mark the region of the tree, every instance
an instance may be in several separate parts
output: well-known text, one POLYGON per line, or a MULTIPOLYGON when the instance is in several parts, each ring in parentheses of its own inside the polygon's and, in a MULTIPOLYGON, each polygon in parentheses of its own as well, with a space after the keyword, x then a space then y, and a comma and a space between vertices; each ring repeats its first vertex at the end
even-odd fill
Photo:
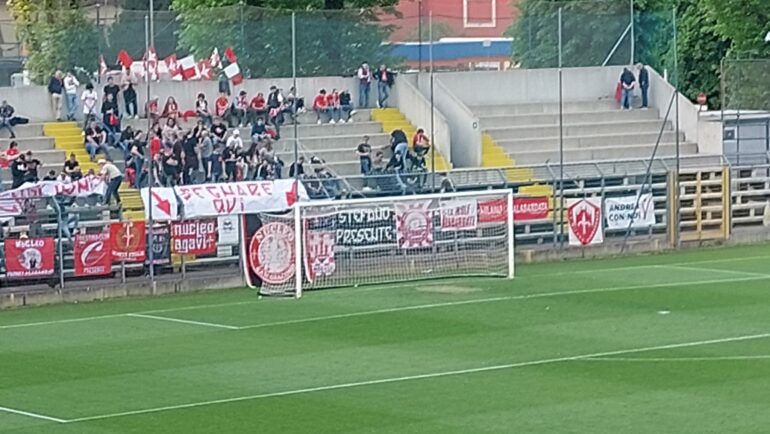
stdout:
POLYGON ((714 24, 713 28, 715 33, 730 41, 732 54, 744 56, 770 57, 770 44, 764 42, 764 37, 770 30, 770 9, 767 0, 702 0, 705 11, 714 24))
POLYGON ((98 35, 95 24, 89 20, 82 9, 80 0, 70 0, 66 4, 52 0, 9 0, 7 4, 16 24, 19 37, 28 54, 26 67, 30 72, 32 79, 37 83, 44 83, 57 69, 74 71, 85 80, 97 69, 98 51, 98 35))
POLYGON ((329 7, 339 6, 340 2, 319 0, 247 0, 241 4, 238 0, 172 0, 172 9, 178 13, 181 23, 179 34, 179 46, 199 57, 208 56, 214 48, 231 47, 235 49, 240 67, 246 71, 246 75, 263 77, 290 76, 292 64, 291 35, 291 13, 296 10, 298 75, 338 75, 351 72, 363 58, 375 63, 381 62, 392 63, 389 47, 381 45, 389 34, 391 28, 377 24, 373 7, 387 8, 395 4, 398 0, 357 0, 345 2, 343 6, 351 6, 356 8, 329 11, 329 7))

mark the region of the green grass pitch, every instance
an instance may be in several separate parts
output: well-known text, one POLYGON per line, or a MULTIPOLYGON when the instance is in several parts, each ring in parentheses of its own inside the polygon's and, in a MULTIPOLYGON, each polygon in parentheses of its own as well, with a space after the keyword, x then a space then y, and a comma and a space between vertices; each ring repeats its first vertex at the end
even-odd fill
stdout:
POLYGON ((770 425, 770 244, 736 248, 696 250, 666 255, 517 267, 517 279, 462 279, 310 292, 301 300, 257 298, 253 292, 241 290, 0 311, 0 433, 102 434, 133 433, 472 433, 767 433, 770 425))

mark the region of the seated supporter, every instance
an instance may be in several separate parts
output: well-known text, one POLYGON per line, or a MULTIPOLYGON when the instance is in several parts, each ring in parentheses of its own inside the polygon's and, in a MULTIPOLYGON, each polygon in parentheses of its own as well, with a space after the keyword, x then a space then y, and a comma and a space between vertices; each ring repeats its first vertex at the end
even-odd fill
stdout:
POLYGON ((266 120, 268 113, 266 101, 264 97, 263 93, 260 92, 252 99, 249 105, 249 114, 250 122, 254 125, 259 118, 266 120))
POLYGON ((42 180, 45 181, 57 181, 58 179, 57 175, 55 170, 50 170, 43 178, 42 180))
POLYGON ((352 116, 355 114, 352 103, 352 97, 350 93, 347 89, 343 89, 339 94, 339 108, 338 110, 339 122, 345 123, 346 122, 352 122, 353 120, 352 116))
POLYGON ((153 122, 157 122, 160 116, 159 109, 159 99, 156 95, 151 98, 146 105, 146 112, 149 119, 153 122))
POLYGON ((252 126, 251 133, 251 137, 253 142, 258 142, 262 141, 271 137, 264 122, 262 118, 257 118, 256 123, 252 126))
POLYGON ((212 137, 214 144, 219 143, 223 143, 225 140, 225 136, 227 132, 227 128, 224 124, 221 119, 217 119, 214 123, 211 129, 212 137))
POLYGON ((416 132, 412 140, 413 149, 418 158, 423 158, 427 154, 430 149, 430 141, 422 128, 419 128, 416 132))
POLYGON ((241 90, 238 95, 235 99, 232 107, 232 111, 231 115, 235 120, 233 124, 242 127, 249 121, 248 116, 249 102, 246 91, 241 90))
POLYGON ((112 157, 109 156, 109 150, 107 146, 107 135, 103 128, 98 125, 97 121, 92 120, 85 132, 85 149, 89 154, 91 162, 96 161, 97 153, 102 152, 108 160, 112 157))
POLYGON ((171 119, 177 120, 179 115, 179 107, 173 96, 169 96, 165 104, 161 117, 171 119))
POLYGON ((210 126, 212 123, 212 115, 209 108, 208 103, 203 93, 198 93, 195 106, 196 115, 206 126, 210 126))
POLYGON ((229 125, 230 102, 225 94, 222 93, 215 101, 215 114, 216 118, 227 121, 229 125))
POLYGON ((168 118, 165 124, 162 129, 162 138, 164 142, 173 142, 181 134, 181 130, 174 118, 168 118))
POLYGON ((120 129, 120 115, 117 101, 113 93, 106 93, 104 96, 104 100, 101 109, 103 126, 108 135, 108 143, 112 143, 114 145, 118 140, 120 129))
POLYGON ((332 89, 332 92, 327 95, 327 104, 331 118, 329 122, 331 124, 335 124, 335 119, 340 120, 339 111, 340 103, 339 94, 336 89, 332 89))
POLYGON ((11 164, 12 182, 11 188, 14 189, 22 185, 26 182, 27 170, 26 157, 24 154, 20 154, 11 164))
POLYGON ((285 100, 280 89, 275 86, 271 86, 269 96, 268 94, 267 102, 269 118, 270 123, 279 129, 284 122, 284 118, 283 114, 286 107, 285 100))
MULTIPOLYGON (((314 98, 313 109, 317 116, 317 124, 322 124, 322 115, 330 115, 329 101, 325 89, 321 89, 318 95, 314 98)), ((330 120, 333 122, 333 119, 330 120)))
POLYGON ((64 164, 63 173, 70 177, 71 180, 76 181, 82 178, 82 172, 79 163, 77 159, 76 154, 71 153, 69 157, 64 164))

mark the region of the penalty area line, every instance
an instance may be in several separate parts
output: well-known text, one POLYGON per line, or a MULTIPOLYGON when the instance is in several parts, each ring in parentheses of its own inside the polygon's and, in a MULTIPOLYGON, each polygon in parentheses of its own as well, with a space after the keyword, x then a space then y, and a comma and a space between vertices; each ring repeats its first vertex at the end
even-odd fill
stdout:
POLYGON ((239 402, 320 392, 412 381, 496 371, 576 361, 582 361, 621 355, 671 349, 683 348, 732 342, 762 339, 770 337, 770 333, 764 333, 721 338, 659 345, 562 357, 472 368, 378 379, 290 390, 286 391, 259 394, 159 407, 77 418, 65 421, 65 423, 76 423, 163 412, 239 402))
POLYGON ((164 321, 192 325, 203 326, 207 327, 227 329, 232 330, 239 330, 240 327, 228 325, 207 322, 188 320, 168 317, 144 314, 130 313, 125 316, 136 318, 157 320, 158 321, 164 321))
POLYGON ((0 412, 12 414, 43 420, 60 423, 67 423, 70 421, 63 419, 54 417, 32 412, 20 410, 8 407, 0 406, 0 412))

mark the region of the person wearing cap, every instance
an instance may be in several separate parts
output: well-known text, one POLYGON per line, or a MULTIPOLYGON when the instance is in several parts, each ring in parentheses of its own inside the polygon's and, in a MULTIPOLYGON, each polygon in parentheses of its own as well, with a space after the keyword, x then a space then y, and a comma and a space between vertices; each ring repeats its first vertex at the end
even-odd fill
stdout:
POLYGON ((113 194, 118 205, 122 202, 118 191, 123 180, 123 176, 119 169, 114 164, 103 159, 99 159, 98 164, 100 168, 99 174, 102 179, 107 185, 107 189, 104 198, 104 204, 109 206, 113 194))

